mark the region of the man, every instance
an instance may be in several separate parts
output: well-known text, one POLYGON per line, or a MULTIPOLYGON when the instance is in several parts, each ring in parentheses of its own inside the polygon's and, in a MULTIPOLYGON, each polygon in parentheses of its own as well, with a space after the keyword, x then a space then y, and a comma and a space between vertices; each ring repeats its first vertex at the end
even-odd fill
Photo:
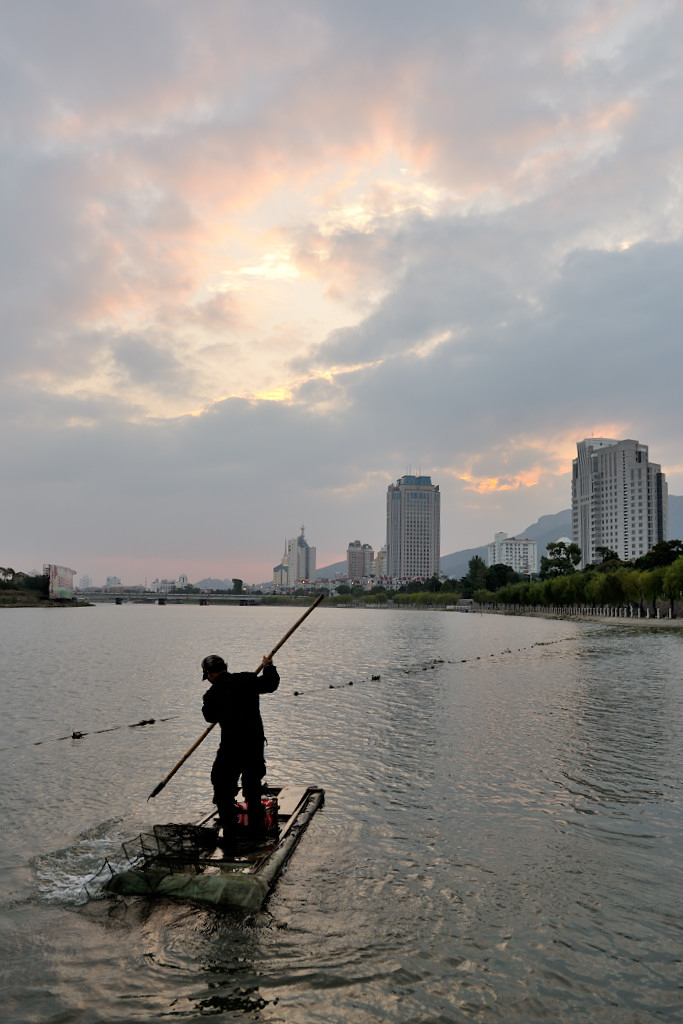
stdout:
POLYGON ((260 711, 259 694, 273 692, 278 688, 280 677, 275 667, 266 655, 262 660, 262 675, 252 672, 229 673, 224 659, 217 655, 210 655, 201 660, 203 678, 212 684, 203 697, 202 713, 207 722, 221 724, 221 739, 211 774, 214 791, 213 801, 217 806, 225 846, 230 846, 234 842, 237 826, 237 815, 235 802, 240 774, 242 781, 242 793, 248 805, 248 826, 250 835, 257 838, 263 834, 262 781, 266 773, 264 754, 265 737, 260 711))

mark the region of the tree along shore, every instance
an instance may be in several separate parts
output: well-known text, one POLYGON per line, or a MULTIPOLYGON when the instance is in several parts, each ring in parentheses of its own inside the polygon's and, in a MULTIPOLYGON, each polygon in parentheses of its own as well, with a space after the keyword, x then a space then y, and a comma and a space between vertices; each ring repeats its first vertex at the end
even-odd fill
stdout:
POLYGON ((624 617, 635 619, 674 619, 682 615, 681 600, 683 593, 683 554, 668 564, 642 568, 613 559, 580 571, 571 569, 551 575, 544 579, 509 583, 494 592, 479 589, 474 596, 478 604, 489 609, 550 611, 581 616, 624 617))
POLYGON ((49 601, 49 576, 42 574, 29 574, 21 572, 15 572, 12 568, 0 568, 0 607, 32 607, 48 605, 49 601))
POLYGON ((49 577, 45 574, 17 572, 10 568, 0 568, 0 608, 72 607, 81 607, 88 606, 88 602, 71 599, 50 598, 49 591, 49 577))

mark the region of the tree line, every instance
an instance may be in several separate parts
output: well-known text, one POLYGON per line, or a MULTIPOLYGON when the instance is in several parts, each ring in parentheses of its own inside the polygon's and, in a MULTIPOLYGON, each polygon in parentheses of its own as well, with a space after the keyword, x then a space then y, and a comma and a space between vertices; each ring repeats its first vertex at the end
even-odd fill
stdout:
POLYGON ((482 587, 473 595, 479 604, 531 607, 592 607, 627 608, 631 614, 643 615, 650 611, 656 615, 658 600, 668 601, 670 616, 675 616, 675 604, 683 594, 683 541, 672 540, 658 543, 645 555, 633 561, 621 561, 614 551, 604 547, 595 550, 601 561, 586 566, 582 571, 577 568, 581 558, 580 548, 575 544, 556 543, 547 545, 548 554, 542 558, 538 578, 511 580, 499 588, 482 587))
POLYGON ((16 572, 12 567, 0 567, 0 590, 6 598, 12 595, 18 596, 29 593, 37 598, 49 598, 49 575, 43 574, 16 572))

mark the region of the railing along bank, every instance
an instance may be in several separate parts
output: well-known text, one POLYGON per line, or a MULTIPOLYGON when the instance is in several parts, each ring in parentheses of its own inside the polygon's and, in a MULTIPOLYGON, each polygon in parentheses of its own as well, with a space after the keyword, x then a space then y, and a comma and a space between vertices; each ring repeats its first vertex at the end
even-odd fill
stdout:
POLYGON ((683 603, 674 601, 673 611, 668 601, 666 604, 657 603, 655 607, 650 606, 644 607, 629 605, 564 605, 483 603, 477 606, 477 610, 507 614, 533 615, 531 614, 603 618, 644 619, 678 619, 683 617, 683 603))

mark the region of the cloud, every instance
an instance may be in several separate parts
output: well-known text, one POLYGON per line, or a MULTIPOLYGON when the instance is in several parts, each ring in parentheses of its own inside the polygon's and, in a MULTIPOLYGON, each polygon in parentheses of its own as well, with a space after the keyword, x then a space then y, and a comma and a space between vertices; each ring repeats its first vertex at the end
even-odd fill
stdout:
POLYGON ((430 0, 425 3, 204 2, 201 17, 181 2, 78 0, 59 10, 45 0, 32 0, 9 9, 4 23, 0 273, 2 401, 0 471, 10 490, 0 532, 11 564, 72 563, 85 573, 137 571, 140 578, 179 572, 263 580, 303 521, 321 560, 337 561, 351 538, 383 544, 386 485, 413 467, 431 474, 443 491, 443 552, 486 542, 498 528, 512 533, 569 504, 569 472, 576 442, 592 432, 637 437, 669 475, 673 494, 683 487, 678 390, 681 257, 680 5, 667 1, 547 7, 486 0, 476 5, 430 0))

